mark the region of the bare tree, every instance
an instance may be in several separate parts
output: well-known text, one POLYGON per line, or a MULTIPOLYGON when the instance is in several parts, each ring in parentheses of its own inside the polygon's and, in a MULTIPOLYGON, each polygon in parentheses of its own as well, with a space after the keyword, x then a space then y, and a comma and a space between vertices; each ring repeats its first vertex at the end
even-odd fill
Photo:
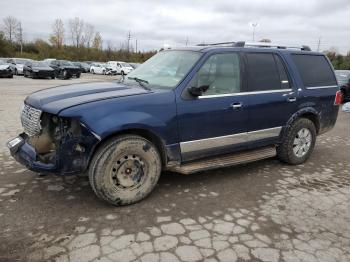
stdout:
POLYGON ((90 48, 92 44, 95 32, 95 30, 94 26, 88 23, 85 23, 84 32, 84 42, 87 48, 90 48))
POLYGON ((81 19, 77 17, 74 18, 69 20, 69 25, 72 41, 73 45, 77 47, 79 47, 83 45, 84 39, 83 33, 84 27, 84 21, 81 19))
POLYGON ((56 46, 57 48, 61 48, 64 42, 64 32, 65 34, 64 24, 62 20, 60 19, 56 19, 52 25, 52 33, 49 40, 50 41, 52 45, 56 46))
POLYGON ((102 50, 102 39, 101 34, 97 31, 95 34, 93 41, 92 47, 95 49, 102 50))
POLYGON ((11 16, 8 16, 3 20, 4 24, 4 32, 7 39, 11 42, 13 42, 16 32, 18 28, 19 21, 15 18, 11 16))

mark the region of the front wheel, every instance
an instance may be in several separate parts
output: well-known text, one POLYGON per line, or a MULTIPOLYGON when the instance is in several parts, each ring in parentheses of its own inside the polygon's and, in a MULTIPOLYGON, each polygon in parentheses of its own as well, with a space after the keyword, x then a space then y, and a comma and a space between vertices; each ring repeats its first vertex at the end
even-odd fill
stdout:
POLYGON ((95 154, 92 160, 89 170, 89 177, 90 183, 96 195, 100 198, 114 205, 126 205, 135 203, 145 198, 154 188, 161 174, 161 159, 157 148, 149 141, 139 136, 131 135, 124 135, 107 141, 95 154))
POLYGON ((315 145, 316 139, 316 129, 314 124, 311 120, 304 118, 298 119, 291 125, 283 139, 282 144, 277 147, 277 154, 280 160, 287 163, 292 165, 296 165, 304 163, 310 156, 313 151, 315 145))

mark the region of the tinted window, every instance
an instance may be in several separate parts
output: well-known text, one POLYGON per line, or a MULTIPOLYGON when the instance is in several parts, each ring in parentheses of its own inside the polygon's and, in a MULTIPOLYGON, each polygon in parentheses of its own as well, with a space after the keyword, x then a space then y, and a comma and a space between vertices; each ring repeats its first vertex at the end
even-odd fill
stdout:
POLYGON ((309 55, 293 54, 292 57, 298 69, 304 85, 306 87, 311 87, 326 86, 337 85, 337 83, 334 74, 330 65, 325 57, 320 55, 309 55))
POLYGON ((276 90, 281 89, 281 83, 279 74, 278 70, 273 54, 265 53, 246 53, 249 76, 248 83, 248 91, 257 91, 276 90))
POLYGON ((192 83, 190 84, 198 86, 209 86, 208 90, 204 94, 204 96, 209 95, 216 95, 225 94, 236 93, 241 91, 240 86, 240 70, 239 55, 235 53, 227 53, 225 54, 220 54, 212 55, 204 64, 198 72, 192 83))

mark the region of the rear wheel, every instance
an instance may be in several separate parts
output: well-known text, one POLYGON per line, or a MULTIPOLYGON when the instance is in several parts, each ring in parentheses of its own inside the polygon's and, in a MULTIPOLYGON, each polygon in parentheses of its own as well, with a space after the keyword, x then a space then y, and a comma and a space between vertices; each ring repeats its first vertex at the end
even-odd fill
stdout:
POLYGON ((295 121, 291 126, 287 132, 282 142, 282 144, 277 147, 277 154, 280 160, 289 164, 296 165, 304 163, 310 156, 314 148, 316 140, 316 129, 314 124, 311 120, 304 118, 300 118, 295 121))
POLYGON ((89 170, 89 177, 90 183, 96 195, 100 198, 114 205, 125 205, 132 204, 141 200, 147 196, 154 188, 161 174, 161 159, 158 151, 154 145, 149 141, 141 137, 133 135, 125 135, 107 141, 95 154, 92 160, 89 170))

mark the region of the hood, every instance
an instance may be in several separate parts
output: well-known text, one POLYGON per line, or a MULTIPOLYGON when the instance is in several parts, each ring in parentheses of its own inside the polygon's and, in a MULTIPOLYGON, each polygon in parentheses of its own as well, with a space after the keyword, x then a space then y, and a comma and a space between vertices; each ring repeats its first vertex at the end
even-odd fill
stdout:
POLYGON ((0 70, 3 70, 9 68, 9 65, 0 65, 0 70))
POLYGON ((137 86, 128 86, 114 82, 90 82, 92 83, 77 84, 61 86, 45 89, 32 94, 26 98, 25 103, 36 108, 48 113, 57 114, 64 109, 86 103, 107 99, 135 95, 145 94, 152 92, 143 89, 137 86))

